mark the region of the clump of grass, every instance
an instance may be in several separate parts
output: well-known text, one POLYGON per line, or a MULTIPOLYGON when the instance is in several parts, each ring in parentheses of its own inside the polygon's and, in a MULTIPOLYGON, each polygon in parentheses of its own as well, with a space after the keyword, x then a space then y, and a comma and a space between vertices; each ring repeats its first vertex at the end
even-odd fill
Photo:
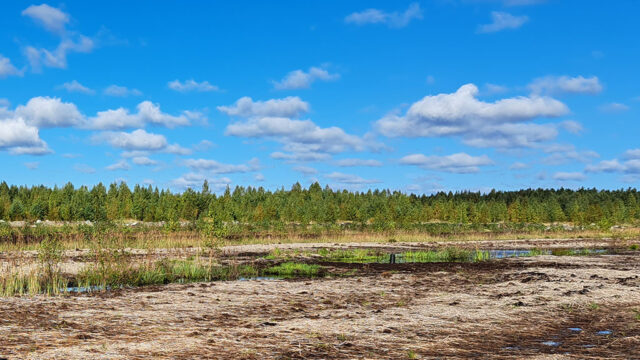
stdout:
POLYGON ((629 246, 629 249, 635 251, 639 250, 640 249, 640 245, 638 244, 633 244, 629 246))
POLYGON ((131 286, 157 285, 161 284, 224 280, 233 280, 243 277, 254 277, 259 274, 258 270, 249 265, 233 266, 222 266, 202 264, 197 261, 179 260, 164 260, 136 265, 122 264, 106 269, 98 267, 94 267, 83 270, 78 276, 76 284, 86 289, 99 288, 104 289, 131 286))
POLYGON ((270 267, 264 270, 264 274, 286 277, 316 277, 320 275, 321 269, 320 265, 313 265, 302 263, 286 262, 275 266, 270 267))

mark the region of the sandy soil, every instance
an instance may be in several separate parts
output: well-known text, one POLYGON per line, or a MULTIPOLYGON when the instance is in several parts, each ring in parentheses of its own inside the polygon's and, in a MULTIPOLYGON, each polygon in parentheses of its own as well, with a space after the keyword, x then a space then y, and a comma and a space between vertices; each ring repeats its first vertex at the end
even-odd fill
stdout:
POLYGON ((57 297, 0 298, 0 358, 19 359, 362 359, 461 358, 565 359, 574 358, 640 358, 640 253, 575 257, 544 256, 475 263, 413 264, 324 264, 339 272, 352 272, 354 276, 327 279, 239 281, 148 287, 95 294, 57 297))

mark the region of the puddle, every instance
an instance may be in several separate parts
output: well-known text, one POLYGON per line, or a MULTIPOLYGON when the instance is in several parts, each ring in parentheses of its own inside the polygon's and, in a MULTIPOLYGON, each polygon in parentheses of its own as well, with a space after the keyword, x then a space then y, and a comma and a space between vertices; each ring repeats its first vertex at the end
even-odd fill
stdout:
POLYGON ((548 346, 552 347, 556 347, 560 346, 560 344, 559 342, 551 341, 544 341, 546 342, 542 342, 542 344, 548 346))
POLYGON ((612 333, 612 331, 610 330, 602 330, 604 331, 599 331, 595 334, 602 336, 611 335, 612 333))
POLYGON ((104 286, 91 286, 89 287, 68 287, 63 291, 67 292, 78 293, 83 293, 96 291, 109 290, 109 287, 105 288, 104 286))
POLYGON ((580 328, 568 328, 568 330, 570 330, 572 332, 580 332, 584 331, 580 328))

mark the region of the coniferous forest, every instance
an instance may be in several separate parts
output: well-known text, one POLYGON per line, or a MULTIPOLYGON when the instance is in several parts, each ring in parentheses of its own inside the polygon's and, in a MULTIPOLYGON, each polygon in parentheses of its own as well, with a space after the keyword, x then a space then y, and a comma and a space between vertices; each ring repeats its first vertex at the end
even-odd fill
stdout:
POLYGON ((434 221, 466 224, 507 222, 512 223, 543 223, 566 222, 577 224, 603 223, 608 224, 632 223, 640 220, 640 203, 637 189, 631 188, 622 190, 570 189, 529 189, 516 191, 466 192, 442 192, 430 195, 418 195, 386 190, 371 190, 364 192, 336 191, 315 183, 304 189, 298 182, 288 190, 269 191, 261 187, 245 187, 227 188, 223 194, 213 194, 206 181, 199 191, 188 189, 181 193, 136 185, 132 189, 126 183, 75 187, 71 182, 62 187, 27 186, 10 186, 5 182, 0 183, 0 219, 7 221, 25 220, 78 221, 114 221, 132 219, 148 222, 171 221, 192 221, 205 218, 246 223, 290 222, 301 223, 323 223, 350 222, 365 223, 378 222, 391 223, 398 227, 419 223, 434 221))

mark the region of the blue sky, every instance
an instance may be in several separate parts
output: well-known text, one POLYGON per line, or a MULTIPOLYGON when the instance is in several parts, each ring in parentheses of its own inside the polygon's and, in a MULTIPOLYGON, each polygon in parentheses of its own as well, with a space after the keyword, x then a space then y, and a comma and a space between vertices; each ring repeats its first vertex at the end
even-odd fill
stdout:
POLYGON ((640 49, 637 1, 499 0, 439 0, 418 2, 388 1, 177 2, 171 1, 34 3, 17 1, 2 4, 0 45, 0 179, 12 184, 91 184, 119 181, 148 184, 180 191, 190 186, 198 189, 206 178, 217 192, 234 185, 256 185, 272 189, 313 182, 353 190, 384 188, 420 193, 448 190, 515 189, 533 187, 636 187, 640 177, 639 109, 640 49))

